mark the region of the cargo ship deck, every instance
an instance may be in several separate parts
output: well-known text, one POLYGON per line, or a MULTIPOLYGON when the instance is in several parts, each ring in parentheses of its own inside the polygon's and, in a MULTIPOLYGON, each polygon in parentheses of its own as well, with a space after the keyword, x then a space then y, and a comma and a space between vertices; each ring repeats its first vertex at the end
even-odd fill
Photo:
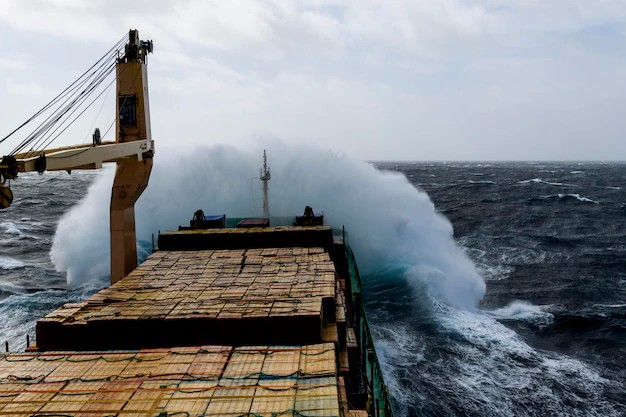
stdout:
POLYGON ((215 416, 390 416, 391 409, 360 299, 360 281, 354 260, 342 237, 336 237, 328 226, 264 227, 260 228, 181 230, 159 234, 158 249, 130 274, 82 302, 67 304, 37 322, 36 346, 26 353, 0 355, 0 415, 71 415, 168 416, 172 415, 215 416))

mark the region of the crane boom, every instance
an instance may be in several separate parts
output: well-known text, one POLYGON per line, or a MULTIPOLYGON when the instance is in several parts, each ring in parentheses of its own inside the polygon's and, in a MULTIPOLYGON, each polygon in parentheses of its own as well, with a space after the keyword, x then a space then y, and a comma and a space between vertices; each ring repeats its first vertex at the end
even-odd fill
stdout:
POLYGON ((0 164, 0 208, 8 208, 14 196, 5 181, 17 178, 19 172, 66 171, 101 168, 103 163, 117 163, 112 192, 110 210, 111 264, 111 283, 115 283, 137 267, 137 259, 134 205, 147 186, 153 163, 154 145, 151 135, 147 79, 147 55, 152 52, 153 46, 152 41, 139 41, 138 30, 130 30, 123 56, 117 58, 115 63, 116 71, 116 141, 88 144, 20 153, 3 157, 0 164))
POLYGON ((65 171, 91 169, 97 169, 101 168, 103 163, 107 163, 118 162, 126 158, 135 157, 140 161, 144 159, 144 154, 149 153, 154 151, 154 145, 153 141, 144 140, 123 143, 107 142, 97 145, 81 145, 45 150, 35 157, 25 157, 27 153, 15 155, 18 172, 42 172, 42 167, 47 171, 65 171))

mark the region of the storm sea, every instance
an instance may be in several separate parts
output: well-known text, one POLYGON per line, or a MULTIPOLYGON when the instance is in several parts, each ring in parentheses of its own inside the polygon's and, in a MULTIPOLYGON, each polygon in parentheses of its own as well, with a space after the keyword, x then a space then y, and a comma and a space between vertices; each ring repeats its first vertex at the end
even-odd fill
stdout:
MULTIPOLYGON (((283 162, 277 151, 269 154, 273 169, 269 203, 273 215, 294 214, 310 202, 316 210, 324 210, 328 222, 337 227, 345 225, 361 271, 366 308, 396 416, 625 416, 626 412, 626 164, 611 163, 358 163, 323 152, 301 155, 296 150, 283 162)), ((100 172, 25 174, 11 184, 16 197, 12 206, 0 213, 0 342, 8 341, 11 352, 24 350, 27 334, 33 340, 36 320, 64 303, 81 300, 106 285, 108 258, 108 207, 112 170, 100 172)), ((159 168, 157 162, 148 189, 137 207, 137 228, 142 258, 151 250, 150 235, 188 222, 195 208, 242 217, 260 209, 258 185, 251 186, 251 178, 258 175, 258 155, 233 155, 231 150, 213 149, 200 156, 201 163, 159 168)))

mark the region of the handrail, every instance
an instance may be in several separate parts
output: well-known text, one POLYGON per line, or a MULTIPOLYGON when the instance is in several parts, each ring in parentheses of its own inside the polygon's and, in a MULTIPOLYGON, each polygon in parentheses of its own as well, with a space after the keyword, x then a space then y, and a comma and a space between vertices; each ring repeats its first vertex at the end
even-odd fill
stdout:
POLYGON ((358 323, 355 323, 359 342, 360 354, 365 366, 366 388, 368 392, 370 415, 374 417, 393 417, 393 411, 390 400, 388 389, 384 382, 384 379, 367 319, 366 313, 362 301, 362 287, 361 280, 354 254, 346 241, 347 237, 346 233, 342 231, 351 282, 351 293, 352 303, 355 307, 356 316, 358 323))

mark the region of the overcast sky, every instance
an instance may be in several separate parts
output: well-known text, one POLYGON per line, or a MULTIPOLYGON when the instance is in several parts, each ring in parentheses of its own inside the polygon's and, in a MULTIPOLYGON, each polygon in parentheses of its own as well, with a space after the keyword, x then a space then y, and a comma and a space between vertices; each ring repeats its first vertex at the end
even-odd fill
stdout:
MULTIPOLYGON (((367 160, 626 160, 626 0, 334 0, 198 1, 141 0, 0 0, 0 138, 5 135, 79 76, 131 28, 138 28, 141 38, 154 40, 154 54, 148 59, 153 133, 157 146, 200 143, 245 145, 275 137, 287 142, 305 142, 367 160)), ((98 105, 59 144, 85 141, 94 125, 105 130, 114 116, 112 92, 98 116, 98 105)), ((0 144, 3 153, 11 150, 0 144)))

